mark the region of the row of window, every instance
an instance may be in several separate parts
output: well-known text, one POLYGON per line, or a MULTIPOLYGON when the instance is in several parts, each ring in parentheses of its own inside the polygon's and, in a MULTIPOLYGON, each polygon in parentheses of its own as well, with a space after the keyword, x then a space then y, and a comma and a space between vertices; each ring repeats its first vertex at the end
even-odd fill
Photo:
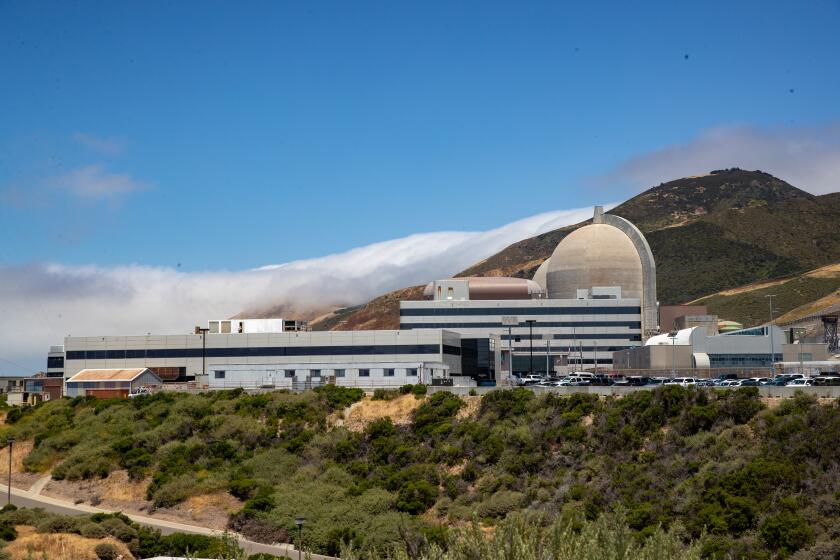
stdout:
MULTIPOLYGON (((594 340, 598 339, 611 340, 641 341, 641 334, 619 333, 591 333, 577 334, 569 333, 567 334, 556 334, 552 335, 552 340, 594 340)), ((515 341, 529 340, 533 338, 535 340, 545 340, 545 334, 538 334, 530 335, 526 334, 518 335, 509 335, 505 334, 501 336, 501 340, 506 341, 512 339, 515 341)))
POLYGON ((47 367, 49 369, 58 369, 63 368, 64 364, 64 356, 50 356, 46 359, 48 360, 47 367))
MULTIPOLYGON (((490 328, 507 330, 510 327, 501 323, 485 322, 442 322, 438 323, 400 323, 400 330, 421 329, 454 329, 477 328, 490 328)), ((560 321, 558 322, 535 322, 532 328, 561 327, 627 327, 633 329, 640 329, 641 325, 640 321, 598 321, 576 322, 560 321)), ((524 321, 510 328, 529 328, 529 324, 524 321)))
MULTIPOLYGON (((771 355, 767 354, 709 354, 710 366, 714 368, 717 367, 770 367, 772 364, 770 359, 771 355)), ((782 354, 775 354, 775 362, 782 361, 782 354)))
POLYGON ((130 388, 132 382, 128 381, 107 381, 103 382, 89 381, 80 382, 82 381, 71 382, 73 381, 67 381, 66 384, 68 388, 79 388, 88 389, 101 388, 107 389, 130 388))
POLYGON ((641 308, 629 306, 606 306, 602 307, 504 307, 482 308, 400 308, 400 316, 506 316, 565 315, 632 314, 641 315, 641 308))
MULTIPOLYGON (((68 360, 126 359, 174 358, 229 357, 249 357, 316 356, 359 355, 396 355, 437 354, 441 353, 441 346, 436 344, 398 344, 396 345, 368 345, 260 347, 218 348, 207 348, 205 352, 200 348, 144 349, 92 350, 71 350, 66 353, 68 360)), ((448 345, 443 345, 442 353, 460 355, 460 348, 448 345)))
MULTIPOLYGON (((296 374, 296 370, 278 370, 278 375, 281 374, 286 378, 294 378, 296 374)), ((395 377, 395 368, 383 368, 383 377, 395 377)), ((327 370, 333 372, 334 377, 342 378, 346 376, 346 369, 327 370)), ((214 370, 214 379, 225 379, 227 371, 223 370, 214 370)), ((406 368, 406 377, 417 377, 418 373, 418 368, 406 368)), ((358 377, 370 377, 370 368, 360 368, 358 371, 358 377)), ((322 370, 318 369, 306 370, 310 377, 321 377, 322 370)))

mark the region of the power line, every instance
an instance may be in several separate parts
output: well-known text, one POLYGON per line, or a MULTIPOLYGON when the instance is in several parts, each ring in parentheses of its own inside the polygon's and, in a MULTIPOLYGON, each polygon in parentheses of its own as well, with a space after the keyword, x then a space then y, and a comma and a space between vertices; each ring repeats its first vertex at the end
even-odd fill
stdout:
POLYGON ((24 366, 15 362, 8 360, 4 358, 0 357, 0 361, 4 362, 24 370, 28 373, 30 373, 34 371, 38 371, 37 368, 31 368, 27 366, 24 366))

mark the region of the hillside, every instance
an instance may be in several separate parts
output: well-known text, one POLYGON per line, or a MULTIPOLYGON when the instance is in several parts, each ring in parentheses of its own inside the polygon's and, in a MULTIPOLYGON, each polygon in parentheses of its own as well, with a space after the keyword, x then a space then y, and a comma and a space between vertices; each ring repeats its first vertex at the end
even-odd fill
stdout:
MULTIPOLYGON (((662 304, 683 303, 728 289, 791 275, 840 261, 840 236, 836 233, 840 219, 840 193, 814 196, 766 173, 736 169, 716 171, 704 176, 684 178, 657 185, 610 211, 633 222, 645 233, 657 263, 658 296, 662 304)), ((518 242, 461 272, 458 276, 476 275, 529 277, 565 236, 588 222, 582 222, 518 242)), ((386 294, 365 305, 342 310, 340 320, 328 319, 312 323, 315 329, 352 329, 363 323, 368 328, 398 328, 399 291, 386 294)))
POLYGON ((723 391, 687 389, 677 386, 633 393, 623 398, 599 400, 596 395, 538 395, 524 389, 494 391, 470 404, 447 392, 417 396, 418 406, 398 405, 397 410, 414 409, 398 422, 370 416, 351 430, 341 425, 348 408, 363 397, 361 391, 331 387, 299 394, 281 392, 253 395, 231 390, 199 394, 168 393, 128 400, 63 399, 9 412, 0 436, 34 444, 22 463, 27 469, 72 483, 99 481, 120 472, 146 485, 146 495, 154 508, 168 507, 208 493, 228 492, 244 502, 229 518, 229 527, 250 537, 269 542, 288 542, 294 534, 294 516, 306 517, 305 540, 316 552, 336 553, 347 540, 361 553, 415 540, 443 543, 450 528, 467 526, 474 517, 491 531, 510 513, 543 514, 550 518, 595 520, 621 507, 633 540, 680 526, 686 539, 699 539, 705 557, 782 558, 804 548, 801 558, 824 558, 819 551, 839 550, 840 497, 840 405, 799 395, 767 409, 754 388, 723 391))
POLYGON ((710 313, 716 314, 725 319, 738 321, 747 327, 766 322, 769 318, 769 304, 766 296, 771 294, 775 296, 773 301, 775 318, 782 323, 802 317, 840 302, 840 262, 800 274, 726 290, 700 298, 690 303, 707 305, 710 313))

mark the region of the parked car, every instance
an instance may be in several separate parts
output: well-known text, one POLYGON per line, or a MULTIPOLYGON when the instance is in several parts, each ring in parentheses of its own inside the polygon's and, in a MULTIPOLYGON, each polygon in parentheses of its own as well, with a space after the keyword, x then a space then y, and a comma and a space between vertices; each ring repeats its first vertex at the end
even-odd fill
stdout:
POLYGON ((753 377, 752 379, 756 381, 759 385, 767 385, 772 379, 768 377, 753 377))
POLYGON ((696 379, 691 377, 678 377, 668 381, 668 384, 673 384, 685 386, 694 385, 696 384, 696 379))
MULTIPOLYGON (((597 386, 610 386, 616 384, 608 375, 599 374, 594 376, 588 380, 590 385, 597 386)), ((585 378, 581 378, 581 380, 586 380, 585 378)))
POLYGON ((141 396, 151 395, 153 391, 147 387, 143 386, 139 386, 132 391, 128 394, 128 398, 133 398, 141 396))
POLYGON ((636 387, 640 386, 644 386, 650 384, 651 380, 649 377, 641 376, 630 376, 620 381, 615 383, 617 385, 632 386, 636 387))
POLYGON ((754 379, 740 379, 737 383, 739 384, 735 386, 741 386, 739 387, 748 386, 759 386, 759 382, 754 379))
POLYGON ((696 386, 701 387, 710 387, 715 386, 714 380, 710 379, 698 379, 696 382, 696 386))
POLYGON ((666 378, 660 377, 657 377, 649 379, 648 384, 648 385, 652 385, 657 386, 663 385, 669 380, 666 378))
POLYGON ((534 374, 530 374, 522 377, 522 385, 532 385, 540 383, 543 379, 542 376, 534 374))
POLYGON ((798 378, 792 380, 785 385, 791 387, 809 387, 815 385, 811 379, 803 378, 798 378))
POLYGON ((834 376, 819 376, 811 379, 815 387, 816 386, 840 386, 840 377, 834 376))

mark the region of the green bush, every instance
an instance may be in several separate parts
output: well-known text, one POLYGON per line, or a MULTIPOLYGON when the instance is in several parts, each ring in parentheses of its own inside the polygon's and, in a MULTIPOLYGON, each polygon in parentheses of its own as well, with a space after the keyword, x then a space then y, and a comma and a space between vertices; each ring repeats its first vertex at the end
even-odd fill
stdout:
POLYGON ((413 514, 419 514, 425 512, 436 500, 438 496, 438 488, 424 480, 405 482, 399 489, 396 505, 397 510, 413 514))
POLYGON ((94 551, 97 556, 98 560, 116 560, 121 557, 119 550, 115 545, 108 543, 100 543, 95 546, 94 551))
POLYGON ((811 542, 813 535, 812 529, 804 519, 794 512, 782 511, 765 519, 759 526, 759 532, 767 547, 778 552, 784 558, 811 542))
POLYGON ((420 398, 427 394, 427 386, 424 384, 416 384, 412 386, 411 392, 415 397, 420 398))

